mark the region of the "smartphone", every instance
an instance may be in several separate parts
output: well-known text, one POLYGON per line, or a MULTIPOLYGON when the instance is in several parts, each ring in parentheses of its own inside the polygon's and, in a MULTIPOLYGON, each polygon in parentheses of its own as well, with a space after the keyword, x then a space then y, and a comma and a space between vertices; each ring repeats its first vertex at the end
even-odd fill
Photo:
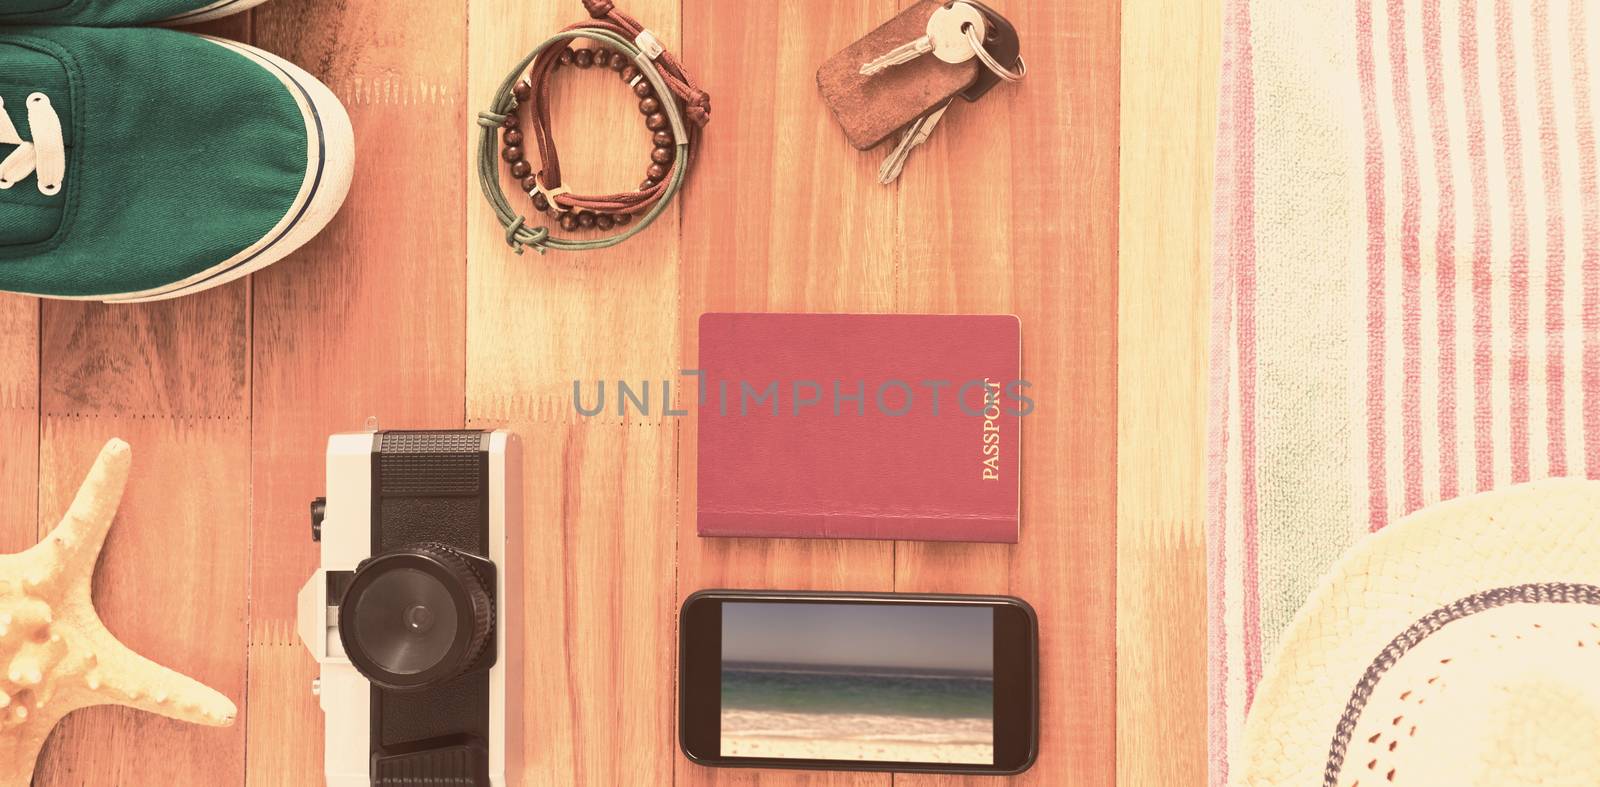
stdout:
POLYGON ((1013 774, 1026 770, 1035 761, 1038 737, 1038 625, 1029 604, 1013 597, 981 596, 707 590, 690 595, 680 612, 680 746, 691 761, 708 766, 990 774, 1013 774))

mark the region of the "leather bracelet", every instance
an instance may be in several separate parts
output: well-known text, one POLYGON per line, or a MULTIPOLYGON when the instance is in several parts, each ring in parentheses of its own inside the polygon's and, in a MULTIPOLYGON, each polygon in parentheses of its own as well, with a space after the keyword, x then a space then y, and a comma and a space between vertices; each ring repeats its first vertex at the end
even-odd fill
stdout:
POLYGON ((697 87, 679 63, 641 24, 619 11, 607 0, 582 0, 594 22, 576 24, 551 37, 523 59, 499 87, 488 110, 479 114, 479 177, 481 189, 507 232, 506 241, 520 254, 527 245, 536 249, 581 250, 611 247, 643 230, 659 216, 682 186, 710 111, 710 97, 697 87), (644 183, 638 191, 599 195, 574 194, 563 184, 555 143, 550 131, 548 84, 552 75, 563 68, 582 67, 586 61, 591 68, 596 61, 625 75, 656 144, 644 183), (552 236, 550 227, 528 227, 526 217, 511 207, 502 188, 497 164, 502 159, 537 211, 551 213, 563 231, 621 229, 609 238, 577 239, 552 236), (575 39, 587 39, 605 48, 572 50, 567 45, 575 39), (526 158, 529 146, 538 149, 541 169, 535 173, 526 158), (518 111, 524 101, 531 106, 526 124, 518 111), (637 224, 630 220, 641 211, 637 224))

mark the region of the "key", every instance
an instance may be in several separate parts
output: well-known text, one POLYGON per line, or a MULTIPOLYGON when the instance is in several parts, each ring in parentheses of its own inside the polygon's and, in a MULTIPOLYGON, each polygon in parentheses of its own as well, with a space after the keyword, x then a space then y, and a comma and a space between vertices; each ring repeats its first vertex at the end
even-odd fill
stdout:
MULTIPOLYGON (((1020 38, 1014 26, 1004 17, 976 0, 962 0, 978 10, 985 18, 988 24, 981 37, 985 50, 999 63, 1009 66, 1020 61, 1020 38)), ((960 94, 967 102, 976 102, 1003 80, 1000 76, 987 67, 979 67, 977 81, 960 94)))
POLYGON ((873 76, 862 76, 860 66, 905 43, 926 36, 933 14, 953 8, 956 2, 982 10, 970 0, 915 0, 890 19, 827 59, 817 70, 817 85, 824 103, 841 126, 849 143, 858 150, 874 149, 887 142, 886 151, 905 139, 907 128, 973 86, 986 63, 994 59, 988 48, 973 43, 980 31, 966 20, 961 34, 968 39, 966 50, 974 56, 962 63, 947 63, 935 57, 921 57, 873 76))
POLYGON ((861 66, 859 73, 865 76, 873 76, 891 67, 910 62, 930 53, 942 61, 953 64, 965 63, 977 56, 965 34, 969 26, 977 30, 980 38, 987 32, 984 15, 975 7, 961 0, 937 9, 930 18, 924 36, 893 49, 881 56, 861 66))
MULTIPOLYGON (((935 111, 913 122, 902 135, 900 142, 885 161, 879 172, 879 182, 883 185, 890 185, 897 181, 914 150, 926 142, 950 106, 948 101, 935 111)), ((982 44, 989 55, 999 63, 1017 63, 1020 55, 1020 40, 1016 30, 1009 21, 976 0, 961 0, 982 12, 988 24, 982 35, 982 44)), ((976 80, 959 95, 969 103, 978 101, 1003 80, 999 75, 987 67, 979 68, 976 80)))
POLYGON ((911 124, 903 134, 901 140, 885 161, 878 174, 880 185, 890 185, 898 180, 912 152, 928 140, 936 126, 950 107, 951 101, 947 101, 942 106, 911 124))

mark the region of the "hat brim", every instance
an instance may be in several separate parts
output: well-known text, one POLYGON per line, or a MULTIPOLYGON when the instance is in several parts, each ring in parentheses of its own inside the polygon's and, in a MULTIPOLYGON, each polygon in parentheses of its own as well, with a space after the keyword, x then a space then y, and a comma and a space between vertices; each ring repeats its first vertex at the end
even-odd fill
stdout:
POLYGON ((1363 540, 1346 554, 1323 579, 1288 626, 1278 652, 1259 684, 1229 782, 1257 787, 1322 785, 1335 732, 1356 688, 1373 663, 1396 638, 1442 608, 1495 589, 1555 583, 1600 586, 1600 481, 1552 479, 1462 498, 1428 507, 1363 540))

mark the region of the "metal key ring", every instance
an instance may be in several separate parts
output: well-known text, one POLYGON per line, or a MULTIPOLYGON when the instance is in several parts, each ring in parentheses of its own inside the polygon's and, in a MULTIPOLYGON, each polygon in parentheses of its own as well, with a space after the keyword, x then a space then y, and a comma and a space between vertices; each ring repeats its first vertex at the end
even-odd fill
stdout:
POLYGON ((969 24, 964 26, 963 30, 971 46, 980 62, 1005 82, 1019 82, 1026 76, 1027 71, 1025 62, 1019 53, 1016 62, 1016 71, 1012 71, 999 63, 985 48, 979 31, 973 25, 969 24))

